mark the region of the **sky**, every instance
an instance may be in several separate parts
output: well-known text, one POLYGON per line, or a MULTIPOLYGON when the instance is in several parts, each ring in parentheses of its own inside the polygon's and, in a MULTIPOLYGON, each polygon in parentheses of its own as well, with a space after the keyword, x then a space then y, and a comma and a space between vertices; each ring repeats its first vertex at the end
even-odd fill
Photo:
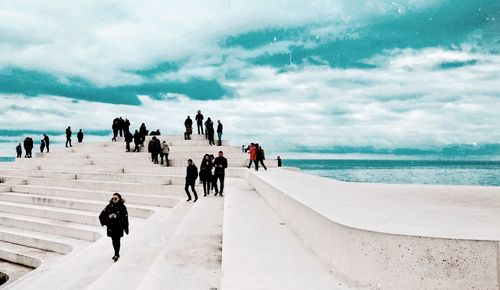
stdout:
POLYGON ((329 1, 325 0, 183 1, 44 1, 3 0, 0 9, 0 156, 13 156, 15 144, 28 135, 38 140, 43 132, 49 132, 55 141, 62 141, 65 127, 83 128, 89 140, 108 139, 113 117, 127 117, 135 130, 143 121, 151 129, 159 129, 166 134, 183 134, 183 119, 201 109, 203 114, 224 124, 224 136, 236 145, 256 141, 273 154, 296 156, 303 154, 390 154, 403 155, 426 154, 488 156, 500 156, 500 1, 485 0, 329 1))

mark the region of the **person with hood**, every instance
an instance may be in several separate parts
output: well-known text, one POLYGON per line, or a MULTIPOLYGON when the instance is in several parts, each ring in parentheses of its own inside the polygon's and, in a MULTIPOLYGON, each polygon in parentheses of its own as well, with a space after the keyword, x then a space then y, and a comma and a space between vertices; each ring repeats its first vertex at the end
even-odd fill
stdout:
POLYGON ((43 153, 45 149, 45 143, 44 139, 41 139, 40 148, 40 152, 43 153))
POLYGON ((78 131, 77 136, 78 143, 82 143, 83 142, 84 134, 82 130, 83 129, 79 129, 79 133, 78 131))
POLYGON ((47 153, 49 153, 49 149, 50 141, 49 137, 45 134, 43 134, 44 138, 42 139, 45 141, 45 145, 47 153))
POLYGON ((100 224, 107 227, 107 236, 111 238, 114 251, 114 255, 112 258, 115 262, 119 259, 120 255, 120 241, 123 236, 124 231, 128 236, 129 232, 129 227, 128 214, 127 209, 125 205, 125 201, 119 193, 114 193, 108 204, 102 211, 99 216, 100 224))
POLYGON ((197 122, 197 127, 198 133, 199 135, 201 130, 201 134, 204 134, 203 129, 203 122, 204 116, 202 115, 200 110, 199 109, 195 118, 197 122))
POLYGON ((139 133, 142 139, 141 144, 144 145, 145 138, 148 134, 149 132, 146 127, 145 123, 142 123, 139 130, 139 133))
POLYGON ((212 184, 213 177, 212 172, 213 164, 209 154, 205 154, 201 162, 200 167, 199 177, 203 184, 204 196, 206 196, 210 194, 211 182, 212 184))
POLYGON ((161 160, 161 165, 163 165, 163 159, 165 156, 165 163, 168 168, 168 163, 169 147, 166 141, 164 140, 163 139, 161 150, 160 156, 161 160))
POLYGON ((69 147, 72 147, 71 140, 72 132, 70 126, 68 126, 68 128, 66 130, 66 146, 67 148, 69 143, 69 147))
POLYGON ((16 145, 16 149, 17 157, 15 158, 21 158, 22 156, 22 147, 20 142, 17 147, 16 145))
POLYGON ((193 203, 194 202, 196 202, 198 198, 195 188, 195 184, 196 180, 198 177, 198 171, 196 166, 191 159, 188 160, 188 165, 186 169, 186 176, 185 181, 186 179, 185 186, 185 191, 188 197, 187 202, 191 201, 191 196, 189 191, 188 189, 190 186, 193 193, 194 197, 193 203))

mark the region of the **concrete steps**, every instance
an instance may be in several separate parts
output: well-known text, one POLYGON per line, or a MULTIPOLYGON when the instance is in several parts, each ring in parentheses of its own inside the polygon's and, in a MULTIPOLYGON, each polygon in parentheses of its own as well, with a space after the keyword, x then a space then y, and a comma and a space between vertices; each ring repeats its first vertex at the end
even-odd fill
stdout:
POLYGON ((48 262, 59 259, 63 255, 50 251, 46 251, 21 245, 0 241, 0 259, 3 260, 33 268, 39 267, 42 263, 42 261, 48 262))
MULTIPOLYGON (((107 203, 114 191, 106 191, 88 190, 76 188, 72 188, 49 186, 18 185, 11 187, 12 192, 26 193, 64 197, 101 201, 103 203, 107 203)), ((127 205, 131 203, 135 204, 151 206, 174 207, 178 203, 178 199, 162 195, 147 194, 123 193, 127 201, 127 205)))

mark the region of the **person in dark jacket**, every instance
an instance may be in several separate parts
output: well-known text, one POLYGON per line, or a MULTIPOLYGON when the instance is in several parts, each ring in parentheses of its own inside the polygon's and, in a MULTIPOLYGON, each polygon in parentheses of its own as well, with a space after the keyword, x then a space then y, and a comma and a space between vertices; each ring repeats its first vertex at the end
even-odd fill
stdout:
POLYGON ((30 158, 32 157, 33 141, 30 137, 26 137, 23 143, 23 144, 25 151, 25 158, 30 158))
POLYGON ((135 148, 134 147, 134 152, 140 152, 140 146, 142 142, 142 136, 137 129, 135 132, 133 136, 134 140, 135 148))
POLYGON ((278 157, 277 155, 277 163, 278 167, 282 167, 282 160, 279 155, 278 157))
POLYGON ((202 115, 200 110, 199 109, 195 119, 197 123, 197 127, 198 133, 199 135, 201 130, 201 134, 204 134, 203 129, 203 122, 204 116, 202 115))
POLYGON ((264 163, 265 157, 264 151, 260 145, 258 144, 256 144, 256 170, 258 170, 258 165, 257 165, 260 161, 260 163, 265 170, 267 170, 267 168, 264 163))
POLYGON ((107 236, 112 239, 112 243, 114 250, 114 255, 112 259, 116 262, 119 258, 120 246, 120 241, 123 236, 124 231, 128 236, 129 232, 129 225, 127 208, 124 204, 124 200, 119 193, 114 193, 108 205, 104 208, 99 216, 99 219, 102 226, 107 226, 107 236))
POLYGON ((84 134, 82 130, 83 129, 79 129, 79 133, 78 131, 77 136, 78 143, 82 143, 83 142, 84 134))
POLYGON ((142 139, 140 144, 143 145, 144 145, 145 137, 148 135, 149 131, 148 129, 147 131, 146 125, 143 123, 142 123, 139 129, 139 133, 142 139))
POLYGON ((17 147, 16 145, 16 149, 17 157, 15 158, 21 158, 22 156, 22 147, 20 142, 17 147))
POLYGON ((130 144, 133 140, 133 135, 127 130, 126 130, 124 135, 124 139, 126 144, 126 152, 130 152, 130 144))
POLYGON ((218 122, 217 130, 218 136, 218 146, 221 146, 222 144, 222 139, 221 139, 223 131, 223 126, 219 119, 217 122, 218 122))
POLYGON ((214 130, 213 123, 209 117, 207 121, 210 121, 207 126, 206 130, 208 133, 208 137, 210 147, 211 145, 215 145, 214 136, 214 130))
POLYGON ((158 157, 162 149, 161 143, 159 139, 155 137, 153 137, 154 141, 153 146, 152 150, 153 149, 152 153, 153 157, 153 161, 155 164, 159 164, 159 162, 158 157))
POLYGON ((69 147, 72 147, 71 140, 72 132, 70 126, 68 126, 68 128, 66 130, 66 146, 67 148, 69 143, 69 147))
POLYGON ((123 124, 123 127, 124 133, 130 132, 130 121, 126 118, 123 124))
POLYGON ((205 155, 201 162, 200 166, 200 170, 199 177, 203 184, 204 196, 206 196, 210 194, 210 189, 213 178, 212 173, 213 164, 209 154, 205 154, 205 155))
POLYGON ((219 193, 222 197, 223 195, 224 186, 225 170, 228 164, 227 160, 223 155, 223 151, 219 151, 218 155, 219 155, 216 159, 215 157, 213 164, 215 168, 214 171, 214 179, 215 195, 216 197, 219 193), (217 181, 220 180, 220 191, 218 190, 217 181))
POLYGON ((41 139, 40 148, 40 152, 43 153, 45 149, 45 143, 44 139, 41 139))
POLYGON ((42 139, 45 141, 45 145, 47 153, 49 153, 49 149, 50 141, 49 137, 45 134, 43 134, 44 138, 42 139))
POLYGON ((195 183, 198 176, 198 172, 197 168, 193 163, 193 162, 190 158, 188 161, 188 165, 186 169, 186 176, 185 181, 186 179, 185 187, 185 191, 188 197, 187 202, 191 201, 191 196, 188 189, 190 186, 193 193, 194 197, 193 203, 194 202, 196 202, 198 198, 197 195, 195 188, 195 183))
POLYGON ((119 122, 120 124, 119 118, 115 118, 112 123, 112 127, 113 135, 112 141, 116 142, 117 141, 116 138, 117 138, 120 125, 119 122))
POLYGON ((185 132, 185 140, 189 140, 191 139, 190 135, 192 134, 192 125, 193 123, 191 118, 189 117, 191 116, 187 116, 187 118, 184 123, 186 131, 185 132))
POLYGON ((123 117, 119 117, 118 121, 119 127, 118 125, 119 135, 121 137, 123 137, 125 122, 126 121, 121 118, 123 117))

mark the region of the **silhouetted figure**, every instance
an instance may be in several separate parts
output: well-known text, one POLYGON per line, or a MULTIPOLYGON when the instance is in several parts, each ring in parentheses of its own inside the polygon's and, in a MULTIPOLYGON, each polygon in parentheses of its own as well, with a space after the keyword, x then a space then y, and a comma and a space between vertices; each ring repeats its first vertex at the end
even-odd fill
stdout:
POLYGON ((207 120, 207 123, 208 121, 207 128, 209 144, 210 146, 215 145, 214 136, 215 132, 214 131, 213 122, 212 122, 209 117, 207 120))
POLYGON ((184 136, 185 140, 189 140, 191 139, 190 135, 192 134, 192 125, 193 123, 191 118, 190 120, 190 116, 187 116, 187 118, 184 123, 186 131, 185 130, 184 136))
POLYGON ((210 194, 211 182, 212 184, 213 178, 212 171, 213 165, 212 161, 209 155, 210 154, 205 154, 201 162, 200 167, 199 177, 203 184, 204 196, 206 196, 210 194))
POLYGON ((161 144, 159 140, 155 137, 157 136, 153 136, 148 145, 148 152, 152 153, 151 154, 152 162, 156 164, 158 164, 158 156, 161 150, 161 144))
POLYGON ((204 134, 203 129, 203 122, 204 116, 202 115, 200 110, 198 110, 198 112, 195 118, 197 123, 197 126, 198 134, 200 134, 200 130, 201 130, 201 134, 204 134))
POLYGON ((213 123, 210 117, 208 117, 204 124, 205 126, 205 137, 207 140, 211 140, 209 138, 209 127, 212 127, 213 129, 213 123))
POLYGON ((150 134, 150 136, 160 136, 161 134, 159 129, 155 130, 157 131, 152 131, 150 134))
POLYGON ((219 119, 217 122, 218 122, 217 130, 218 136, 218 146, 221 146, 222 144, 222 139, 221 139, 223 131, 223 126, 219 119))
POLYGON ((28 137, 26 137, 23 144, 25 151, 25 158, 31 158, 32 156, 33 142, 32 138, 28 137))
POLYGON ((121 137, 123 137, 123 133, 125 124, 125 121, 121 118, 123 117, 119 117, 118 122, 119 127, 118 125, 119 135, 121 137))
POLYGON ((133 135, 128 131, 126 131, 124 135, 124 137, 126 145, 126 152, 130 152, 130 144, 133 140, 133 135))
POLYGON ((50 147, 49 149, 50 141, 49 137, 45 134, 43 134, 44 138, 42 139, 44 140, 47 153, 49 153, 50 147))
POLYGON ((113 135, 112 141, 116 142, 117 141, 116 139, 118 135, 118 133, 120 126, 119 121, 120 123, 119 118, 115 118, 112 123, 112 127, 113 135))
POLYGON ((161 160, 161 165, 164 165, 163 158, 165 158, 165 163, 167 167, 169 166, 168 163, 169 147, 166 141, 164 140, 162 143, 162 149, 160 154, 161 160))
POLYGON ((252 164, 252 162, 254 163, 256 168, 258 168, 257 161, 256 162, 257 158, 256 151, 257 151, 256 147, 254 143, 251 143, 249 149, 248 148, 249 159, 249 163, 247 167, 248 168, 250 168, 252 164))
POLYGON ((256 170, 258 170, 258 164, 260 163, 265 170, 267 170, 267 168, 264 163, 265 158, 265 154, 263 149, 262 148, 259 144, 256 144, 256 170))
POLYGON ((193 203, 194 202, 196 202, 198 198, 197 195, 195 188, 195 183, 198 176, 198 172, 197 168, 193 163, 191 159, 188 160, 188 165, 186 169, 186 176, 185 181, 186 179, 185 186, 185 191, 188 197, 187 201, 191 201, 191 196, 189 191, 188 189, 190 186, 193 193, 194 197, 193 203))
POLYGON ((130 121, 127 119, 126 118, 123 124, 123 127, 124 133, 130 132, 130 121))
POLYGON ((279 155, 278 157, 277 155, 277 163, 278 167, 282 167, 282 160, 279 155))
POLYGON ((15 158, 21 158, 22 156, 22 147, 20 142, 16 147, 16 148, 17 157, 15 158))
POLYGON ((242 145, 241 150, 242 153, 246 153, 245 147, 246 146, 242 145))
POLYGON ((140 133, 141 139, 142 139, 140 144, 144 145, 145 138, 148 134, 149 131, 147 129, 145 124, 143 123, 142 123, 139 130, 139 135, 140 133))
POLYGON ((103 210, 99 215, 99 219, 102 226, 107 226, 107 236, 111 237, 114 250, 114 255, 112 259, 116 262, 119 258, 120 246, 120 241, 123 236, 124 231, 128 236, 129 232, 129 227, 128 214, 126 206, 124 205, 124 201, 119 193, 114 193, 109 203, 103 210))
POLYGON ((214 179, 215 195, 216 197, 219 193, 222 197, 223 195, 224 186, 225 170, 228 164, 227 160, 223 155, 223 151, 219 151, 218 155, 219 155, 216 159, 215 157, 213 164, 215 168, 214 171, 214 179), (220 191, 218 190, 217 181, 220 180, 220 191))
POLYGON ((40 152, 43 153, 45 149, 45 143, 44 139, 41 139, 40 148, 40 152))
POLYGON ((84 134, 82 130, 83 129, 79 129, 79 133, 78 131, 77 136, 78 143, 82 143, 83 142, 84 134))
POLYGON ((68 128, 66 130, 66 146, 67 148, 69 143, 69 147, 72 147, 71 141, 72 133, 71 129, 68 125, 68 128))
POLYGON ((135 130, 135 132, 133 136, 134 140, 135 148, 134 147, 134 152, 140 152, 140 146, 142 143, 142 137, 138 130, 135 130))

